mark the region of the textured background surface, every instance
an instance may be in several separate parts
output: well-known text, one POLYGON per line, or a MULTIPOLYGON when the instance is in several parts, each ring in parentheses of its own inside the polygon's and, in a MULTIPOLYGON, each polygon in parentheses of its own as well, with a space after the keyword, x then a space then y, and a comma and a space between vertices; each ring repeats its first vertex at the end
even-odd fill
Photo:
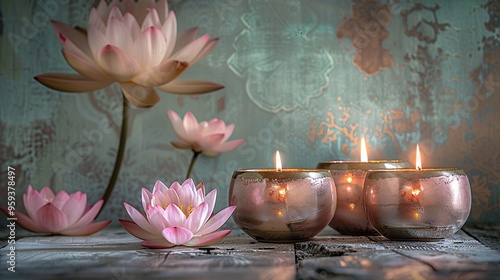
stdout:
MULTIPOLYGON (((218 210, 227 205, 227 192, 231 174, 237 168, 272 167, 274 150, 282 151, 285 167, 314 167, 318 161, 358 159, 360 136, 366 136, 370 159, 400 158, 413 162, 416 143, 422 146, 424 166, 449 166, 463 168, 469 176, 473 193, 473 209, 468 223, 498 223, 500 219, 500 64, 499 50, 500 3, 496 1, 343 1, 175 0, 168 3, 176 13, 180 30, 198 26, 201 32, 221 39, 211 54, 182 76, 211 80, 225 85, 225 89, 193 98, 161 93, 162 101, 150 109, 132 108, 132 122, 123 165, 114 195, 102 215, 110 219, 127 218, 121 201, 140 206, 140 187, 151 188, 157 178, 167 183, 184 179, 191 153, 185 150, 176 150, 169 143, 176 138, 165 112, 170 108, 181 114, 192 110, 200 121, 216 117, 237 125, 232 139, 246 138, 245 144, 216 158, 200 157, 194 171, 195 181, 204 181, 209 189, 218 187, 218 210)), ((16 168, 17 196, 19 205, 28 183, 39 189, 47 184, 55 190, 86 191, 92 203, 100 199, 110 175, 118 143, 121 109, 121 95, 117 86, 86 94, 71 94, 50 90, 34 81, 33 76, 48 72, 73 72, 61 54, 61 46, 49 23, 50 19, 85 27, 92 0, 9 1, 1 0, 0 5, 0 153, 1 205, 6 203, 7 166, 16 168), (112 132, 100 129, 106 122, 112 126, 112 132)))

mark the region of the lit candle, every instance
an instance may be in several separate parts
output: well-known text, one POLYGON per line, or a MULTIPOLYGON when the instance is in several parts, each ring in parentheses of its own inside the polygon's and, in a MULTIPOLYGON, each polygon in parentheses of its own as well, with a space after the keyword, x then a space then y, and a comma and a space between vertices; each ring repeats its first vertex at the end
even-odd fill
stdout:
POLYGON ((453 234, 461 228, 469 216, 471 205, 471 191, 467 176, 463 170, 455 168, 422 168, 422 161, 418 144, 415 159, 415 168, 409 169, 385 170, 374 170, 367 173, 364 185, 364 200, 367 217, 374 228, 381 234, 390 239, 397 240, 435 240, 444 238, 453 234))
POLYGON ((349 235, 378 235, 378 233, 370 224, 365 214, 363 200, 363 188, 365 176, 368 170, 401 168, 410 167, 409 163, 399 160, 368 160, 368 154, 364 137, 362 136, 360 150, 360 161, 336 161, 320 162, 316 165, 318 169, 326 169, 330 170, 336 186, 337 196, 337 208, 334 216, 329 225, 334 229, 342 234, 349 235))
POLYGON ((231 205, 237 205, 236 209, 232 216, 237 226, 256 240, 268 242, 290 242, 312 238, 328 225, 333 216, 336 206, 335 186, 330 173, 326 170, 290 168, 283 168, 279 151, 275 157, 275 169, 246 169, 234 171, 231 181, 229 192, 229 200, 231 205))

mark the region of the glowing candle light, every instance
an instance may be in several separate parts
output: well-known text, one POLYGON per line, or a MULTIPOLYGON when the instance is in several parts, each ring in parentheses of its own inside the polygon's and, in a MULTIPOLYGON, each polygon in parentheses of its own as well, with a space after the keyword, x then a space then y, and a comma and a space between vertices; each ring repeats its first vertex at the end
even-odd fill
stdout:
POLYGON ((282 162, 281 157, 279 151, 276 151, 275 159, 275 163, 276 171, 278 172, 282 172, 282 162))
POLYGON ((362 137, 361 142, 361 148, 360 157, 361 157, 360 161, 363 162, 368 162, 368 158, 366 145, 364 137, 362 137))
POLYGON ((418 170, 422 170, 422 165, 420 151, 419 146, 417 143, 416 150, 416 169, 418 170))

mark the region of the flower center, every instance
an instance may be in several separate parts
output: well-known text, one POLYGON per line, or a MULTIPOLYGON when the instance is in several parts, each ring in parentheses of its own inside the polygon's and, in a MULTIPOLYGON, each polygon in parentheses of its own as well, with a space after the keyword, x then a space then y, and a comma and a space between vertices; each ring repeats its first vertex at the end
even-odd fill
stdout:
POLYGON ((183 204, 179 205, 180 210, 185 214, 186 218, 188 218, 190 214, 194 211, 195 207, 192 205, 188 205, 188 206, 184 208, 183 204))

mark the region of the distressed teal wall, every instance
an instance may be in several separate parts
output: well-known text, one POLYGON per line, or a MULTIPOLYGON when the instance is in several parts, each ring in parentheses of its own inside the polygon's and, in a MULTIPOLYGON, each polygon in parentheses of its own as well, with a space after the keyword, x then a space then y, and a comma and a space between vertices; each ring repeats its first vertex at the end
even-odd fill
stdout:
MULTIPOLYGON (((496 1, 357 1, 345 0, 339 1, 178 0, 168 2, 177 15, 179 30, 199 26, 201 32, 221 39, 211 54, 188 71, 183 76, 211 80, 225 85, 225 89, 207 95, 187 97, 161 93, 162 102, 149 109, 134 108, 124 162, 113 197, 101 218, 127 218, 122 201, 140 206, 140 188, 151 188, 157 178, 167 183, 183 179, 191 155, 190 151, 174 149, 169 143, 176 138, 166 114, 168 108, 182 114, 191 110, 200 121, 218 117, 237 126, 231 139, 246 138, 245 144, 216 158, 200 157, 193 174, 195 181, 204 181, 208 189, 219 188, 217 209, 227 206, 227 192, 231 174, 237 168, 272 167, 274 152, 280 149, 287 167, 314 167, 318 161, 357 159, 360 136, 366 136, 371 159, 397 158, 413 161, 416 143, 422 146, 424 165, 461 167, 467 171, 473 190, 473 209, 468 223, 498 223, 500 218, 500 63, 499 51, 500 3, 496 1)), ((32 76, 48 72, 73 72, 61 54, 61 46, 49 23, 50 19, 85 27, 88 13, 94 2, 89 0, 11 1, 1 0, 0 5, 0 154, 1 202, 6 205, 7 166, 16 168, 17 200, 22 205, 22 194, 30 184, 39 189, 47 184, 55 190, 86 191, 92 203, 101 197, 111 172, 117 147, 120 122, 121 95, 117 86, 86 94, 72 94, 50 90, 37 83, 32 76), (112 131, 102 130, 102 124, 111 124, 112 131)))

